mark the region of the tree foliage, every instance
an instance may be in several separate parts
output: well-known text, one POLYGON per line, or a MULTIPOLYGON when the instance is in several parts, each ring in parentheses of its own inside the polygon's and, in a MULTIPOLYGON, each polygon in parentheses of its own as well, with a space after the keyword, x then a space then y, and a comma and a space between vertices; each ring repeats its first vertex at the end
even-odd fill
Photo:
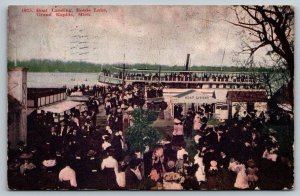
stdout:
POLYGON ((268 51, 267 55, 273 60, 274 64, 278 64, 278 62, 287 69, 289 73, 290 79, 288 83, 288 87, 290 96, 290 103, 293 105, 294 60, 294 35, 295 31, 294 26, 294 11, 293 7, 284 5, 280 6, 255 6, 234 6, 233 9, 236 16, 237 22, 230 22, 230 23, 243 28, 245 37, 243 39, 243 48, 241 53, 245 53, 252 57, 258 49, 267 47, 268 51))
MULTIPOLYGON (((55 60, 41 59, 32 59, 27 61, 18 61, 16 66, 27 68, 31 72, 79 72, 77 73, 84 72, 99 72, 102 70, 108 70, 112 72, 116 71, 115 67, 120 67, 120 64, 97 64, 88 62, 68 61, 55 60)), ((238 72, 246 72, 250 70, 244 67, 232 66, 221 66, 216 65, 212 66, 196 65, 190 67, 190 71, 220 71, 220 70, 233 72, 237 71, 238 72)), ((178 71, 186 69, 184 66, 175 66, 154 64, 127 64, 125 68, 132 69, 137 69, 152 70, 158 72, 160 66, 162 70, 167 70, 178 71)), ((14 67, 14 61, 8 61, 8 67, 14 67)), ((257 68, 257 71, 263 71, 268 69, 264 67, 262 68, 257 68)))
MULTIPOLYGON (((105 65, 96 64, 92 63, 85 62, 71 61, 52 60, 42 59, 30 59, 32 60, 24 61, 18 61, 17 64, 18 67, 23 67, 28 69, 28 71, 33 72, 85 72, 100 72, 102 66, 102 69, 105 65)), ((14 66, 14 62, 12 61, 8 61, 8 67, 12 67, 14 66)))
POLYGON ((150 125, 157 119, 158 115, 158 113, 154 111, 150 110, 145 110, 138 108, 132 112, 133 121, 133 125, 129 127, 125 134, 126 141, 129 143, 131 149, 140 152, 144 152, 147 146, 150 147, 156 144, 157 142, 161 137, 161 133, 150 125))

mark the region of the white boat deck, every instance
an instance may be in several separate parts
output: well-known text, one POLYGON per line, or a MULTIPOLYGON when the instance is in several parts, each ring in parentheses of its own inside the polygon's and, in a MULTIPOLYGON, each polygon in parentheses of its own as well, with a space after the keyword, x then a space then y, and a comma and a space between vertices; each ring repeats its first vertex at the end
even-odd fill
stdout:
POLYGON ((76 101, 74 101, 64 100, 64 101, 56 103, 54 103, 54 104, 39 108, 39 110, 44 110, 46 112, 58 113, 62 113, 78 106, 80 106, 84 104, 84 103, 76 101))

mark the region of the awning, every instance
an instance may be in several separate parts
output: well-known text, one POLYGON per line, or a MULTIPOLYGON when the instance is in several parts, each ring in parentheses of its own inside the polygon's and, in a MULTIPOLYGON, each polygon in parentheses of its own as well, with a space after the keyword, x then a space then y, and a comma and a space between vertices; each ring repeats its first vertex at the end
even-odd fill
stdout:
POLYGON ((72 92, 70 96, 83 96, 83 93, 80 91, 75 91, 77 92, 72 92))
POLYGON ((193 90, 189 90, 185 92, 184 92, 172 97, 171 101, 174 103, 205 103, 210 104, 220 102, 220 101, 215 98, 215 92, 200 92, 193 90))
POLYGON ((84 104, 85 103, 75 101, 71 101, 65 100, 64 101, 52 104, 52 105, 47 106, 39 108, 39 110, 44 110, 46 112, 58 113, 62 113, 76 107, 84 104))
POLYGON ((291 104, 277 104, 277 106, 287 112, 291 112, 292 114, 293 110, 291 104))
POLYGON ((164 98, 162 97, 157 97, 153 98, 147 98, 146 101, 147 103, 151 103, 154 102, 152 103, 159 102, 163 102, 164 100, 164 98))
POLYGON ((68 96, 67 99, 69 101, 85 102, 89 101, 89 96, 68 96))

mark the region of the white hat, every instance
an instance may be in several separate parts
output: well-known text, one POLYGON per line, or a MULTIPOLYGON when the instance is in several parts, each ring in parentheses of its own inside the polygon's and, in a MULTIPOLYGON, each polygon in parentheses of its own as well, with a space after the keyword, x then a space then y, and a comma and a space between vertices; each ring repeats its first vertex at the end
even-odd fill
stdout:
POLYGON ((127 112, 131 112, 135 110, 130 106, 129 108, 128 106, 127 112))
POLYGON ((177 151, 177 158, 178 160, 182 160, 185 158, 182 156, 187 155, 188 155, 188 152, 183 148, 177 151))
POLYGON ((181 121, 179 119, 175 118, 174 121, 174 123, 179 124, 177 123, 181 123, 181 121))
POLYGON ((56 160, 54 159, 52 160, 45 160, 42 162, 43 166, 48 167, 52 167, 56 165, 56 160))
POLYGON ((112 130, 110 129, 105 130, 110 134, 112 134, 112 130))
POLYGON ((194 136, 194 140, 197 145, 199 142, 200 137, 201 139, 201 135, 198 134, 194 136))
POLYGON ((269 128, 269 133, 273 134, 277 133, 273 128, 269 128))
POLYGON ((209 162, 211 163, 209 164, 213 167, 216 167, 218 163, 216 162, 218 161, 213 160, 209 162))

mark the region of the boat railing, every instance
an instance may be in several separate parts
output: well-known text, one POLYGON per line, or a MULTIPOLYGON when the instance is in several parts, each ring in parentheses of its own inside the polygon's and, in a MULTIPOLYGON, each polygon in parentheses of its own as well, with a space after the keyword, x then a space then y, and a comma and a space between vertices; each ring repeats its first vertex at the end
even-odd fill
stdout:
MULTIPOLYGON (((141 75, 137 76, 133 75, 125 75, 124 78, 125 81, 131 81, 129 82, 139 81, 160 82, 180 82, 187 83, 185 82, 198 83, 217 83, 215 84, 222 83, 241 83, 246 84, 257 83, 258 80, 259 82, 259 78, 256 78, 252 76, 250 77, 243 77, 245 76, 239 77, 234 76, 228 77, 221 77, 209 76, 211 77, 206 76, 202 77, 178 76, 169 76, 171 75, 160 76, 160 77, 155 75, 153 76, 146 76, 141 75)), ((105 74, 102 73, 98 76, 103 77, 107 77, 113 79, 122 80, 123 76, 119 74, 109 74, 107 73, 105 74)))

